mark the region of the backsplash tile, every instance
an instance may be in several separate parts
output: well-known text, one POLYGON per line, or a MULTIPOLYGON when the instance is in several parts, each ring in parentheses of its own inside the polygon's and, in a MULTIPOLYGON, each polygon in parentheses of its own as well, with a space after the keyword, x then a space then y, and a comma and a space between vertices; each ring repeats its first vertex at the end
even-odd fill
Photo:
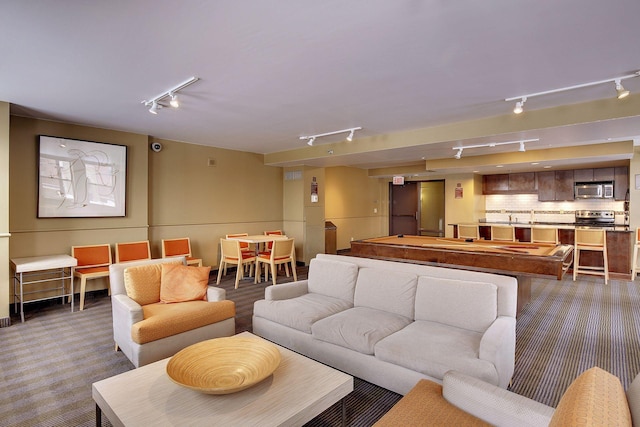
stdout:
POLYGON ((576 210, 614 210, 616 214, 616 224, 624 224, 624 201, 598 200, 594 199, 556 202, 539 202, 537 194, 519 194, 515 195, 485 195, 485 216, 487 222, 498 222, 509 221, 510 214, 512 222, 527 223, 531 221, 542 222, 559 222, 574 223, 576 210))

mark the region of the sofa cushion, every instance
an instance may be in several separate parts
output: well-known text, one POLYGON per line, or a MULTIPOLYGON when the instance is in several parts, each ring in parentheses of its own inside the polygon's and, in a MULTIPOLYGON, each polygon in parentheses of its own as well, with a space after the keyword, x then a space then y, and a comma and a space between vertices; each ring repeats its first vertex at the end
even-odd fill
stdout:
POLYGON ((354 306, 362 306, 392 313, 412 319, 414 318, 415 298, 417 280, 417 274, 401 272, 388 269, 384 269, 363 267, 359 269, 354 300, 354 306))
POLYGON ((419 276, 415 301, 415 319, 436 322, 477 332, 484 332, 495 320, 497 316, 497 286, 489 283, 456 280, 424 276, 419 276))
POLYGON ((358 267, 354 264, 338 261, 313 258, 310 263, 308 273, 308 291, 347 301, 352 305, 354 300, 354 292, 356 281, 358 274, 358 267))
POLYGON ((375 346, 375 355, 378 359, 420 372, 435 378, 442 379, 446 371, 451 370, 459 371, 473 377, 481 379, 492 384, 497 384, 499 380, 495 367, 491 362, 479 359, 479 346, 482 334, 465 329, 450 326, 435 322, 421 321, 415 321, 403 329, 379 341, 375 346))
POLYGON ((310 293, 298 297, 284 300, 259 300, 254 303, 254 316, 258 316, 294 329, 310 334, 312 324, 319 320, 352 307, 350 302, 340 299, 315 293, 310 293))
MULTIPOLYGON (((132 299, 140 305, 145 305, 160 302, 160 291, 162 267, 163 263, 155 263, 151 264, 128 267, 123 271, 125 288, 128 297, 132 299)), ((167 262, 170 264, 181 264, 181 260, 175 260, 167 262)))
POLYGON ((143 344, 221 321, 235 316, 235 303, 229 300, 210 302, 200 300, 172 304, 156 303, 142 306, 144 319, 134 324, 131 329, 131 336, 133 341, 139 344, 143 344))
POLYGON ((207 290, 211 266, 202 267, 192 266, 187 266, 180 264, 163 264, 161 274, 160 301, 164 303, 173 303, 197 300, 206 300, 207 290))
POLYGON ((407 326, 413 320, 399 315, 366 307, 355 307, 317 321, 312 326, 312 333, 314 338, 357 351, 364 354, 373 354, 375 344, 381 339, 407 326))
POLYGON ((598 367, 594 367, 584 372, 571 383, 561 398, 548 426, 600 426, 604 425, 631 426, 631 416, 623 387, 617 377, 598 367))

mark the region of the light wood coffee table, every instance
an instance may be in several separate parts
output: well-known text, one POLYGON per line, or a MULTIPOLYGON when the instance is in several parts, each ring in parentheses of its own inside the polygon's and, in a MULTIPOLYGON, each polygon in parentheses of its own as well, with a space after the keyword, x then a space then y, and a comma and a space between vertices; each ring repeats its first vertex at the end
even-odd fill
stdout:
MULTIPOLYGON (((240 392, 224 395, 212 395, 200 393, 175 384, 166 373, 168 358, 92 384, 92 395, 96 405, 96 425, 100 425, 102 412, 116 426, 222 425, 299 426, 314 418, 353 391, 353 377, 282 347, 278 346, 281 356, 280 364, 273 374, 262 382, 240 392)), ((240 336, 255 337, 247 331, 240 336)), ((345 411, 343 399, 343 420, 344 424, 345 411)))

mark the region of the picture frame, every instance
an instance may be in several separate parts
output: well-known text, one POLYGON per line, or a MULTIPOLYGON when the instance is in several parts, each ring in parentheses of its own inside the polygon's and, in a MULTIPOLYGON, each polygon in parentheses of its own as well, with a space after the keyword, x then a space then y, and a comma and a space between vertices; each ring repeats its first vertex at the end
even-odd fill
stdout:
POLYGON ((38 172, 38 218, 76 218, 99 217, 124 217, 126 213, 126 183, 127 147, 122 145, 63 138, 43 135, 39 135, 38 172))

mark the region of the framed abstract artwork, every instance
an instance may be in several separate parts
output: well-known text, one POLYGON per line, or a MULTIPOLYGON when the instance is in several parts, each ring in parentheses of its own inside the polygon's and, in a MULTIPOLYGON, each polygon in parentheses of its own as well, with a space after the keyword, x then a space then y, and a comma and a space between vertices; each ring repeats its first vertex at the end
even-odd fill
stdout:
POLYGON ((39 135, 38 199, 38 218, 83 217, 125 217, 127 146, 39 135))

